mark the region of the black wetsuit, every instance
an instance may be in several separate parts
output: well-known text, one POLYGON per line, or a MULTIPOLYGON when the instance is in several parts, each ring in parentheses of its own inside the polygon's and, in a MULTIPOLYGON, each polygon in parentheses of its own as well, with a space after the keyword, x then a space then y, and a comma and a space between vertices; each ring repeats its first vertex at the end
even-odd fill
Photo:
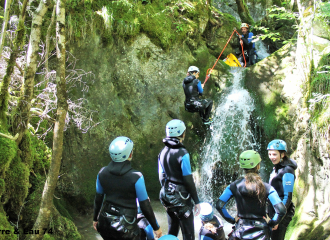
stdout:
MULTIPOLYGON (((255 64, 255 43, 252 42, 253 38, 253 33, 251 32, 247 32, 246 34, 242 35, 244 37, 240 38, 242 39, 238 38, 238 41, 242 40, 243 42, 243 49, 245 53, 245 56, 247 63, 250 66, 254 64, 255 64)), ((240 62, 243 62, 243 56, 240 56, 239 59, 240 62)), ((242 50, 240 42, 239 44, 239 48, 241 53, 242 53, 242 50)))
MULTIPOLYGON (((283 219, 280 223, 277 230, 273 231, 271 236, 273 240, 283 240, 285 236, 286 230, 295 213, 295 207, 292 201, 292 194, 294 186, 295 176, 295 169, 297 169, 297 164, 293 159, 288 159, 281 162, 274 166, 272 173, 271 173, 269 182, 274 188, 278 193, 279 196, 285 205, 287 209, 287 213, 283 219)), ((270 204, 268 204, 268 216, 273 217, 275 213, 274 210, 270 204)))
POLYGON ((223 224, 222 226, 221 221, 217 216, 213 216, 213 219, 203 225, 203 221, 202 224, 199 234, 199 240, 226 240, 225 234, 223 228, 223 224), (216 229, 216 233, 214 233, 210 230, 205 228, 205 224, 209 223, 210 222, 214 225, 216 229))
POLYGON ((245 185, 245 178, 237 180, 229 185, 219 199, 216 205, 217 209, 225 220, 235 225, 235 220, 228 212, 225 207, 230 198, 234 197, 236 202, 237 210, 237 215, 240 219, 236 222, 235 229, 229 239, 237 239, 266 240, 270 238, 270 227, 273 227, 281 221, 286 212, 285 207, 274 188, 265 182, 266 198, 264 201, 268 198, 276 210, 277 215, 267 223, 264 219, 266 215, 266 203, 262 207, 259 201, 256 197, 252 197, 245 185))
POLYGON ((201 117, 203 121, 209 121, 210 113, 212 109, 213 103, 213 101, 208 99, 199 99, 199 96, 203 94, 203 88, 202 88, 200 80, 196 79, 195 75, 190 75, 185 78, 183 82, 183 87, 186 98, 185 103, 185 109, 190 112, 199 112, 200 116, 201 117))
POLYGON ((177 236, 181 227, 182 234, 184 240, 194 240, 194 221, 191 198, 198 205, 199 200, 191 172, 190 159, 189 154, 183 145, 177 138, 165 138, 163 141, 165 145, 164 149, 160 152, 158 160, 159 172, 159 179, 162 186, 160 194, 160 199, 162 203, 166 208, 169 228, 167 233, 172 235, 177 236))
POLYGON ((142 173, 133 169, 129 160, 122 162, 110 162, 108 166, 102 168, 97 176, 96 189, 96 193, 94 205, 94 213, 93 220, 98 222, 97 229, 103 239, 112 240, 122 239, 137 240, 139 239, 139 229, 137 225, 137 209, 136 198, 138 198, 141 210, 150 223, 154 230, 158 230, 159 226, 156 220, 148 198, 142 173))

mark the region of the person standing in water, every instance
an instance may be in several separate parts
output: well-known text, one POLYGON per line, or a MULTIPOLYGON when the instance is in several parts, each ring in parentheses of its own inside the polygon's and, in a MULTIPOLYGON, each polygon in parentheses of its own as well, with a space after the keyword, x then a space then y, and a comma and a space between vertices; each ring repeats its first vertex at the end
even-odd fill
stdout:
POLYGON ((196 205, 195 206, 196 215, 198 215, 200 210, 199 200, 192 175, 190 161, 190 157, 188 152, 182 143, 185 137, 186 129, 184 122, 178 119, 173 119, 166 124, 166 138, 162 139, 165 146, 158 156, 158 164, 159 180, 162 187, 160 193, 160 199, 166 210, 168 221, 168 234, 178 236, 180 226, 184 240, 194 240, 194 226, 193 205, 191 200, 193 200, 196 205))
MULTIPOLYGON (((295 207, 292 201, 292 195, 294 187, 295 177, 295 169, 297 169, 297 163, 293 160, 288 157, 287 152, 287 146, 286 142, 282 140, 277 139, 270 142, 267 147, 269 159, 271 160, 274 165, 273 171, 270 175, 269 183, 278 193, 280 198, 281 198, 287 209, 287 213, 282 221, 277 225, 274 228, 271 236, 272 240, 284 240, 287 227, 292 219, 295 213, 295 207)), ((274 209, 270 206, 268 206, 268 215, 272 218, 275 214, 274 209)))
POLYGON ((133 141, 126 137, 122 136, 113 140, 109 146, 109 150, 112 160, 109 165, 101 169, 97 176, 96 185, 96 193, 94 203, 93 228, 99 232, 103 239, 108 240, 139 240, 140 236, 140 232, 137 223, 137 208, 136 199, 137 197, 142 212, 151 225, 157 238, 162 235, 162 231, 156 220, 154 213, 149 201, 142 172, 135 170, 131 167, 131 162, 133 154, 133 141))
POLYGON ((228 240, 249 239, 254 240, 261 239, 266 240, 270 239, 270 227, 273 227, 279 223, 286 213, 286 209, 274 188, 267 183, 264 183, 258 173, 260 166, 261 159, 259 154, 256 151, 250 150, 242 152, 239 158, 240 167, 245 171, 245 177, 237 180, 230 184, 219 198, 216 204, 216 208, 224 219, 230 223, 236 225, 228 240), (233 196, 235 198, 237 209, 237 219, 234 218, 227 212, 226 205, 233 196), (266 220, 266 200, 269 199, 277 214, 267 223, 266 220))
POLYGON ((185 102, 185 107, 186 111, 193 112, 199 112, 200 116, 202 119, 203 123, 208 124, 212 122, 212 118, 211 120, 210 115, 212 109, 213 103, 213 101, 209 99, 200 99, 199 96, 203 94, 203 92, 204 84, 201 84, 200 80, 198 79, 200 71, 198 67, 194 66, 190 66, 188 69, 187 77, 185 78, 184 79, 183 83, 183 87, 186 99, 185 102))

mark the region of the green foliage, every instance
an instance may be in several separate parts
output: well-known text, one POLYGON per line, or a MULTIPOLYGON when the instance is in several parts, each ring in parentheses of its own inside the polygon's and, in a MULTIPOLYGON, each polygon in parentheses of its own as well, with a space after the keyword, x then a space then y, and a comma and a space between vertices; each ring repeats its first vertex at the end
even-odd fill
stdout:
POLYGON ((327 128, 330 123, 329 111, 330 107, 330 54, 325 54, 319 62, 318 68, 313 70, 311 74, 311 78, 308 97, 309 107, 311 114, 312 120, 317 124, 321 131, 327 131, 327 128))
MULTIPOLYGON (((277 50, 286 44, 295 40, 293 38, 295 32, 296 32, 298 27, 297 16, 293 13, 289 11, 284 7, 279 7, 275 5, 267 9, 269 15, 263 20, 254 26, 254 30, 261 39, 272 46, 275 48, 270 50, 274 51, 277 50)), ((285 2, 281 3, 285 5, 285 2)))
POLYGON ((321 3, 318 11, 317 12, 316 17, 321 19, 325 21, 329 26, 330 22, 330 2, 325 2, 321 3))

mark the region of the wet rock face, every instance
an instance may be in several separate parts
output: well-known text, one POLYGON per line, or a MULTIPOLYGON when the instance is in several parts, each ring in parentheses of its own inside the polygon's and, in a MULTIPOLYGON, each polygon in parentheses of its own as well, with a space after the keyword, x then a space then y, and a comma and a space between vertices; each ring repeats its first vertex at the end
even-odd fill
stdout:
MULTIPOLYGON (((70 50, 78 60, 77 67, 88 71, 92 71, 95 75, 95 82, 91 84, 86 98, 88 102, 87 107, 97 111, 94 115, 94 121, 99 123, 84 135, 74 128, 69 128, 66 133, 62 167, 61 172, 65 173, 60 177, 59 188, 70 199, 74 198, 78 206, 92 205, 95 192, 95 182, 98 171, 110 162, 108 148, 111 141, 118 136, 126 136, 132 139, 134 143, 134 148, 132 164, 134 168, 141 170, 145 177, 148 192, 153 196, 158 195, 159 190, 157 160, 159 153, 164 146, 161 139, 165 136, 165 124, 174 117, 184 120, 187 126, 187 136, 185 142, 190 153, 199 152, 199 147, 190 143, 202 137, 205 131, 202 126, 198 113, 189 113, 185 111, 184 106, 185 97, 182 87, 182 82, 190 63, 196 65, 200 64, 201 68, 209 62, 199 63, 186 45, 179 45, 166 52, 152 43, 149 38, 144 35, 139 35, 131 45, 119 41, 112 46, 100 47, 96 41, 85 44, 81 47, 71 46, 70 50)), ((204 47, 203 51, 213 63, 214 59, 204 47)), ((205 70, 202 76, 205 76, 205 70)))
MULTIPOLYGON (((329 210, 330 198, 328 185, 330 173, 330 160, 329 156, 330 144, 330 133, 328 127, 321 127, 310 117, 313 112, 307 103, 306 91, 310 87, 309 79, 305 77, 310 75, 311 64, 318 65, 319 57, 325 52, 319 44, 310 45, 309 41, 317 36, 308 30, 304 36, 300 35, 296 43, 288 44, 251 68, 247 72, 245 85, 254 95, 258 106, 255 114, 261 118, 259 125, 262 129, 266 143, 275 138, 283 139, 287 142, 291 158, 297 161, 297 166, 293 201, 296 206, 296 213, 288 228, 286 239, 326 239, 330 234, 329 210), (314 55, 308 54, 312 46, 314 55)), ((310 20, 305 19, 305 29, 312 29, 310 20)), ((329 107, 325 103, 323 107, 329 107)))

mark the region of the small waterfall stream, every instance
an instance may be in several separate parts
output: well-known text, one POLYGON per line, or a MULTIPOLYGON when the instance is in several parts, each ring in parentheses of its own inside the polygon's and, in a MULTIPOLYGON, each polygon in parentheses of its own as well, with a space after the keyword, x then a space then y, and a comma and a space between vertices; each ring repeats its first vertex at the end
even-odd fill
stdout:
POLYGON ((233 75, 232 86, 228 88, 219 100, 213 118, 214 122, 211 127, 212 131, 207 143, 203 147, 202 158, 200 190, 200 196, 204 201, 213 202, 229 183, 236 179, 239 175, 239 171, 238 158, 239 154, 245 150, 250 149, 258 150, 259 146, 251 130, 249 122, 251 113, 254 109, 254 103, 252 98, 249 94, 247 90, 243 88, 242 80, 244 76, 244 68, 234 68, 230 71, 233 75))

